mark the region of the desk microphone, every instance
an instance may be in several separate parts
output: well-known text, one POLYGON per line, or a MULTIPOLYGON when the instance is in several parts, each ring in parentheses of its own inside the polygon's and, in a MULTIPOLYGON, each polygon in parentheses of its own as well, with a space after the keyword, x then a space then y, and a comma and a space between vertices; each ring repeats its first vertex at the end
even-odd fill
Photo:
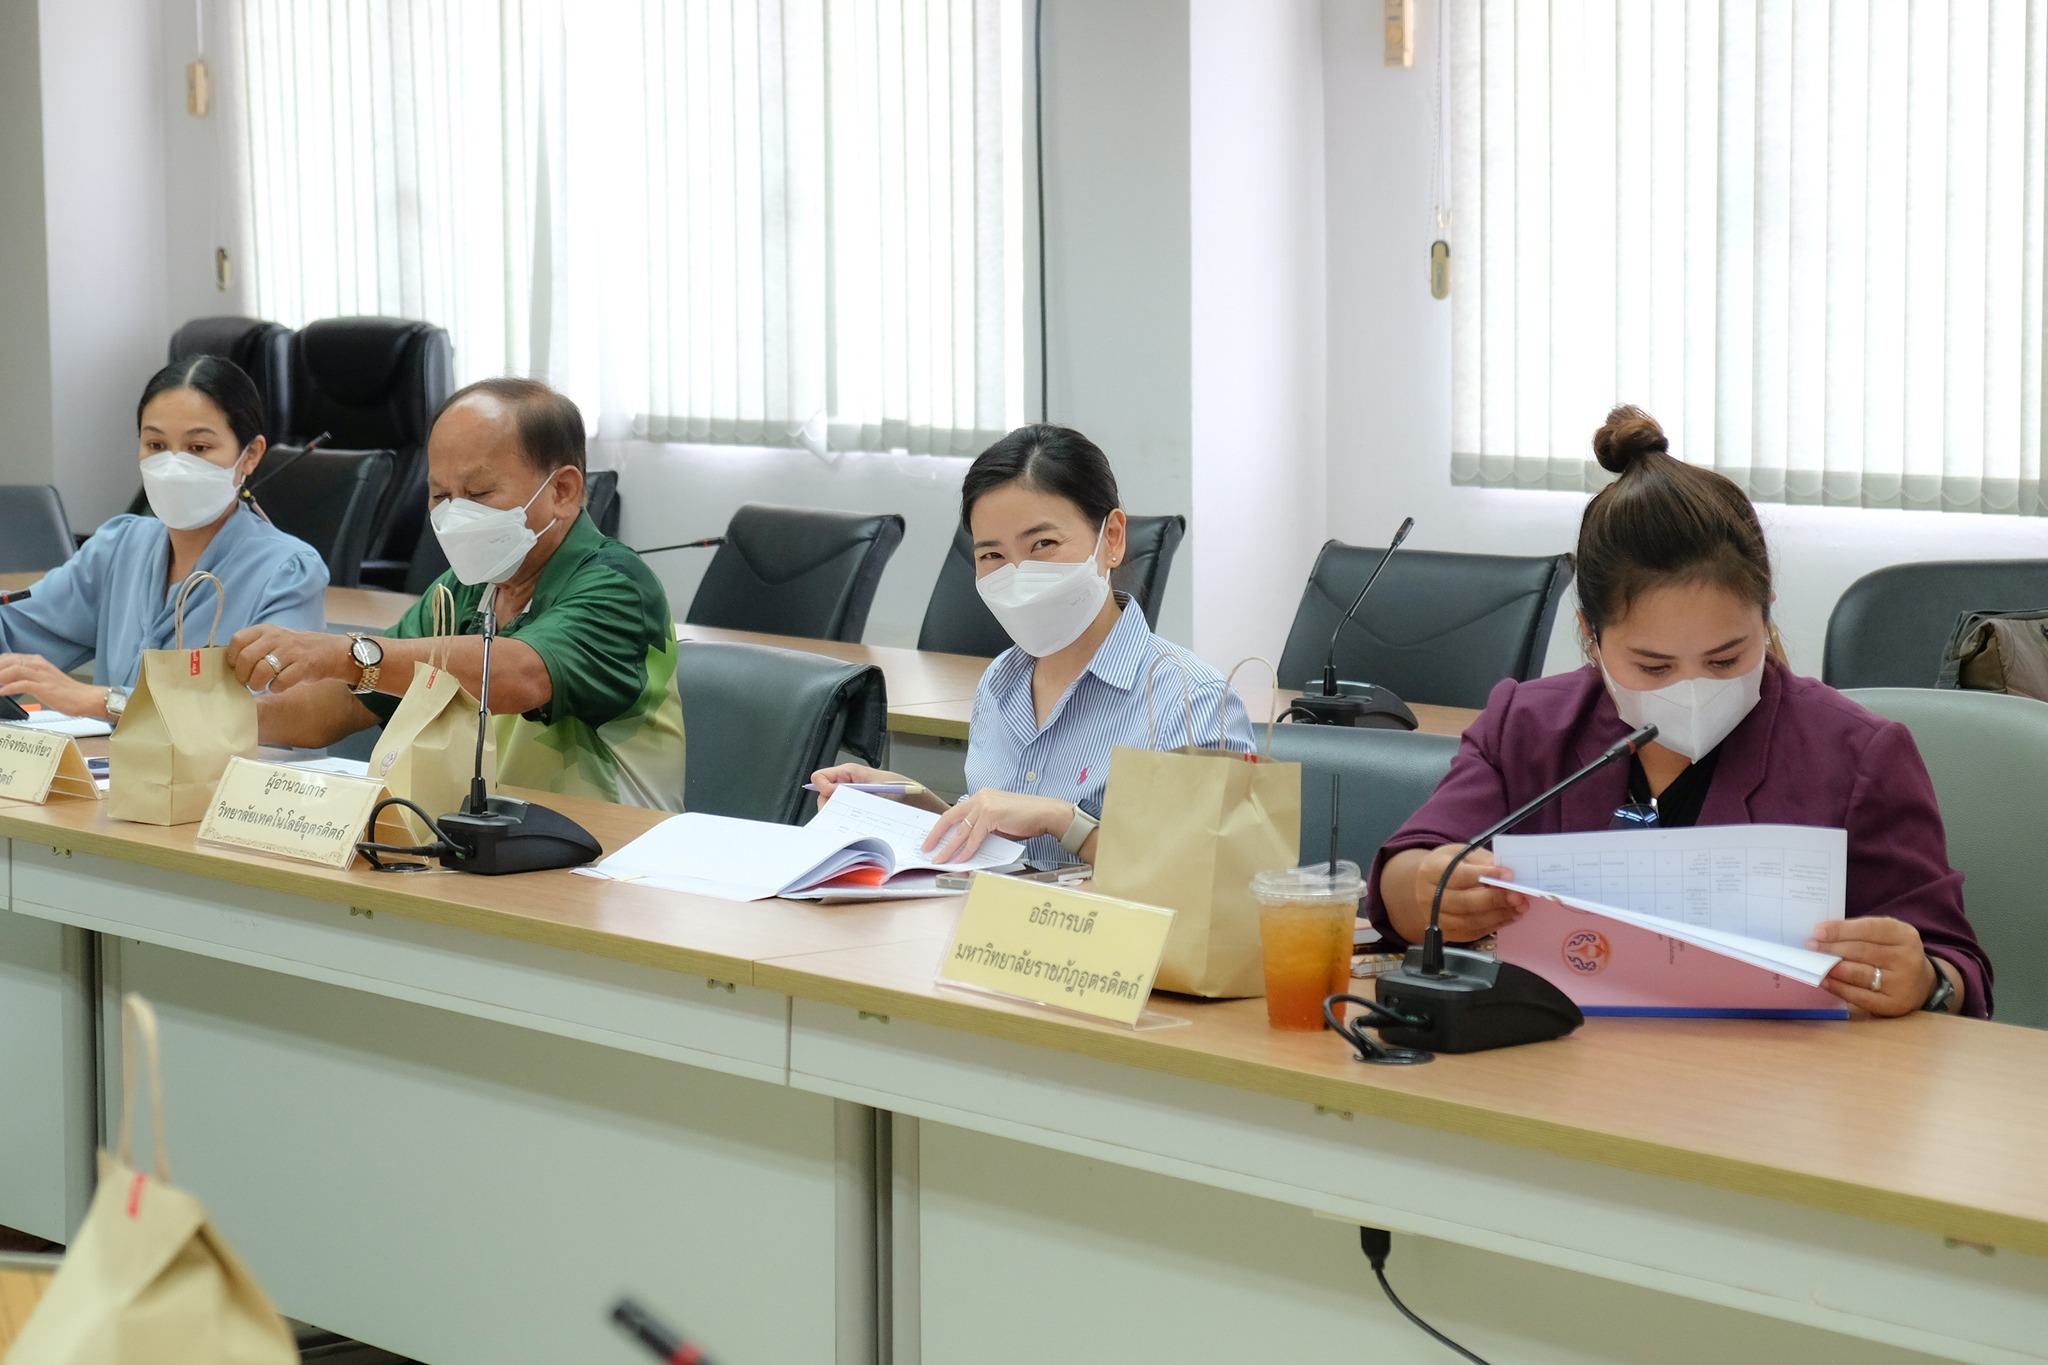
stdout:
POLYGON ((453 854, 442 859, 444 866, 481 875, 496 875, 573 867, 595 860, 603 851, 593 836, 567 817, 531 802, 488 792, 483 773, 484 730, 491 722, 489 703, 491 654, 496 632, 496 584, 487 586, 481 602, 483 653, 475 769, 468 797, 457 812, 443 816, 436 822, 443 841, 452 846, 453 854))
POLYGON ((685 1339, 632 1299, 623 1297, 613 1308, 611 1318, 620 1328, 645 1347, 654 1358, 672 1365, 710 1365, 709 1358, 697 1347, 685 1339))
POLYGON ((1338 681, 1335 656, 1343 628, 1353 620, 1374 583, 1415 525, 1412 516, 1403 521, 1386 551, 1333 631, 1318 693, 1313 682, 1289 707, 1310 717, 1309 723, 1358 727, 1414 730, 1419 725, 1411 709, 1389 690, 1369 684, 1338 681))
POLYGON ((1471 851, 1485 846, 1586 778, 1637 751, 1659 734, 1656 725, 1646 725, 1626 736, 1589 763, 1480 834, 1451 859, 1437 883, 1423 944, 1409 947, 1401 968, 1377 979, 1377 1002, 1407 1023, 1376 1025, 1385 1041, 1394 1047, 1460 1053, 1546 1040, 1568 1034, 1583 1023, 1582 1012, 1561 990, 1536 973, 1467 948, 1445 948, 1440 925, 1441 902, 1454 871, 1471 851))
POLYGON ((717 536, 676 544, 635 550, 636 554, 646 555, 690 548, 708 548, 722 546, 725 542, 725 537, 717 536))
POLYGON ((25 588, 9 592, 0 592, 0 605, 7 605, 29 600, 32 594, 30 589, 25 588))

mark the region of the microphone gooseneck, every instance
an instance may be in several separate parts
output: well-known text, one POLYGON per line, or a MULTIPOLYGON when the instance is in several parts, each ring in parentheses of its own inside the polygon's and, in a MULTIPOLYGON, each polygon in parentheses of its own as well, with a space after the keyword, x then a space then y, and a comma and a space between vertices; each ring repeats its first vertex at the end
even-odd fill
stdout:
POLYGON ((696 540, 661 546, 635 549, 635 553, 643 556, 656 553, 660 553, 684 549, 721 547, 725 542, 725 536, 716 536, 696 540))
POLYGON ((1443 937, 1440 924, 1441 903, 1451 878, 1459 865, 1474 850, 1490 845, 1493 839, 1511 829, 1583 780, 1614 762, 1638 752, 1642 746, 1657 738, 1658 728, 1654 725, 1645 725, 1617 742, 1585 766, 1560 781, 1477 836, 1453 857, 1438 880, 1433 897, 1429 923, 1424 935, 1420 971, 1423 975, 1439 977, 1446 975, 1443 937))
POLYGON ((495 602, 498 586, 492 583, 486 589, 481 600, 482 640, 483 644, 479 702, 479 721, 474 760, 474 770, 469 796, 463 808, 465 814, 482 816, 488 813, 488 794, 483 774, 484 752, 486 728, 490 723, 489 696, 492 647, 496 631, 495 602))
POLYGON ((1363 585, 1348 609, 1340 618, 1332 634, 1327 652, 1322 681, 1322 694, 1325 698, 1338 696, 1335 656, 1343 628, 1352 621, 1368 593, 1395 552, 1403 543, 1414 526, 1413 516, 1405 519, 1393 537, 1388 548, 1363 585))

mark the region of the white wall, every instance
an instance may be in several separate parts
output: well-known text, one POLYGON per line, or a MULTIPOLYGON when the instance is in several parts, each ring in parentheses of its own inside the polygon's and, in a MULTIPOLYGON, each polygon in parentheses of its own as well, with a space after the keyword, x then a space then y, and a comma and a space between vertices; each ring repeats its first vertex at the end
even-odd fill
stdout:
MULTIPOLYGON (((1454 487, 1450 483, 1450 303, 1432 300, 1427 289, 1432 84, 1438 34, 1437 5, 1422 6, 1413 69, 1388 69, 1381 64, 1380 6, 1328 0, 1323 10, 1330 281, 1330 533, 1348 541, 1384 544, 1404 514, 1418 518, 1410 546, 1460 551, 1552 553, 1571 549, 1584 496, 1454 487)), ((2048 556, 2048 523, 2039 519, 1764 505, 1759 506, 1774 553, 1780 623, 1799 671, 1819 674, 1827 616, 1842 591, 1858 576, 1887 564, 1926 559, 2048 556)), ((1561 629, 1549 659, 1552 670, 1577 663, 1576 648, 1561 629)))
POLYGON ((1326 468, 1324 160, 1319 0, 1195 0, 1190 8, 1192 321, 1191 333, 1194 521, 1210 531, 1192 565, 1195 649, 1221 668, 1255 655, 1277 662, 1301 589, 1325 533, 1326 468))
POLYGON ((161 41, 156 0, 41 0, 40 45, 49 316, 49 404, 54 475, 75 529, 89 530, 127 505, 137 486, 134 405, 145 381, 161 364, 169 329, 166 287, 164 184, 164 115, 167 94, 159 77, 161 41))

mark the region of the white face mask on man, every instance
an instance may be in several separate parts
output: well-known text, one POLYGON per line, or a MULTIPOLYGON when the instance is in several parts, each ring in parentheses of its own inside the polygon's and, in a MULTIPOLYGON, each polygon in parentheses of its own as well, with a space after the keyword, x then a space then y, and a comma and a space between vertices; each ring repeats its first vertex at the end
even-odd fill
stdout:
POLYGON ((1760 698, 1765 659, 1760 655, 1754 668, 1739 676, 1721 678, 1697 677, 1644 691, 1620 686, 1601 662, 1602 675, 1622 721, 1634 729, 1650 723, 1659 727, 1656 743, 1695 762, 1713 750, 1753 711, 1760 698))
POLYGON ((152 512, 168 529, 191 530, 211 524, 230 508, 242 485, 235 465, 221 466, 190 452, 164 450, 139 461, 145 494, 152 512))
POLYGON ((1088 558, 1071 562, 1029 560, 1006 564, 976 581, 978 594, 1016 644, 1028 654, 1043 659, 1078 640, 1098 614, 1110 591, 1110 579, 1097 566, 1107 522, 1088 558))
POLYGON ((527 525, 525 512, 552 481, 549 477, 520 508, 499 509, 469 499, 451 498, 432 509, 429 519, 440 546, 458 580, 467 585, 503 582, 515 572, 541 536, 557 523, 553 519, 538 533, 527 525))

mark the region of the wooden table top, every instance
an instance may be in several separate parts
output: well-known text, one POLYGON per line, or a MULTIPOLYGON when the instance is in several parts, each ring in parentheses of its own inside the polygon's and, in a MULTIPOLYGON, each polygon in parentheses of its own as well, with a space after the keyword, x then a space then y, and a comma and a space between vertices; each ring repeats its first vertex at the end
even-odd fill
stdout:
MULTIPOLYGON (((1278 1034, 1266 1029, 1261 1001, 1205 1002, 1160 994, 1152 1007, 1191 1019, 1190 1027, 1138 1032, 933 985, 932 975, 959 908, 958 897, 837 907, 779 900, 742 904, 553 872, 496 880, 445 872, 399 876, 344 872, 195 845, 195 825, 163 828, 110 821, 101 802, 62 801, 43 807, 0 801, 0 836, 623 960, 1274 1096, 1753 1194, 2048 1256, 2048 1170, 2038 1160, 2039 1133, 2048 1130, 2048 1032, 1934 1015, 1873 1022, 1594 1019, 1570 1039, 1402 1068, 1364 1067, 1328 1034, 1278 1034)), ((586 825, 609 852, 662 818, 659 813, 552 795, 546 803, 586 825)))
POLYGON ((16 1269, 0 1265, 0 1357, 4 1357, 20 1334, 45 1291, 52 1276, 49 1271, 16 1269))
POLYGON ((690 625, 678 622, 678 638, 684 641, 757 644, 812 653, 850 663, 871 664, 881 669, 886 680, 892 730, 897 714, 907 708, 954 701, 970 708, 981 677, 991 661, 985 658, 923 651, 900 647, 847 643, 690 625))

